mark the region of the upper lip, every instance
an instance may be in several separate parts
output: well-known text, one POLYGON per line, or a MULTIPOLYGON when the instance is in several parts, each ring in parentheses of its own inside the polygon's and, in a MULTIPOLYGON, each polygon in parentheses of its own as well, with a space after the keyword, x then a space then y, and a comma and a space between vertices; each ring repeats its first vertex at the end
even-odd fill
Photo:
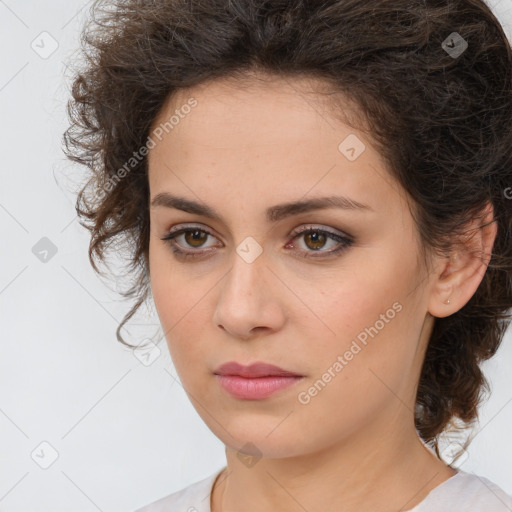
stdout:
POLYGON ((220 365, 214 372, 214 374, 221 375, 231 375, 249 378, 254 378, 270 376, 292 376, 301 377, 302 375, 289 371, 283 369, 274 365, 262 362, 256 362, 247 366, 246 365, 242 365, 236 362, 230 362, 220 365))

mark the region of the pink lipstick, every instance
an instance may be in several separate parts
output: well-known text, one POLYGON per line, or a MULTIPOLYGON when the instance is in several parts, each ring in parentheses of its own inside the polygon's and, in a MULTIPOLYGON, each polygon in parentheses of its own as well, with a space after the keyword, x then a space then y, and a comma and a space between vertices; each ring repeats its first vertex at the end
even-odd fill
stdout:
POLYGON ((260 362, 254 363, 248 366, 242 365, 235 362, 230 362, 222 365, 213 372, 222 388, 235 398, 250 400, 259 400, 264 399, 296 383, 305 376, 289 371, 285 370, 274 365, 260 362))

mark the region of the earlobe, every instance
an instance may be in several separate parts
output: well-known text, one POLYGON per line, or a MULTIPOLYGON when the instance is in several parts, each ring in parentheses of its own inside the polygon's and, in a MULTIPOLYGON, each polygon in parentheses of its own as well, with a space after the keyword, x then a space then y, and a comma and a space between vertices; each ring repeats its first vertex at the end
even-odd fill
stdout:
MULTIPOLYGON (((454 285, 449 283, 453 282, 454 277, 452 273, 449 277, 445 278, 439 277, 432 290, 429 302, 428 312, 434 317, 442 318, 450 315, 457 311, 460 308, 454 298, 454 285)), ((443 271, 443 276, 447 272, 443 271)), ((449 262, 446 267, 450 266, 449 262)))
POLYGON ((484 276, 491 257, 493 247, 497 232, 497 224, 493 217, 493 207, 489 202, 483 212, 483 217, 475 218, 469 223, 465 234, 457 246, 448 257, 440 258, 438 264, 438 274, 431 290, 428 307, 428 311, 432 316, 442 318, 457 312, 469 301, 476 291, 484 276))

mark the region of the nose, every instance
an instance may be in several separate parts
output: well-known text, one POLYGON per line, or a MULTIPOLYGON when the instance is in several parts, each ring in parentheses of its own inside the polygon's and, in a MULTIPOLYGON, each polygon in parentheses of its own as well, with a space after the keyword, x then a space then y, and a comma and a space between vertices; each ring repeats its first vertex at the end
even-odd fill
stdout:
POLYGON ((286 316, 278 294, 278 289, 274 275, 267 267, 267 263, 262 253, 254 262, 249 263, 235 253, 233 257, 233 266, 219 283, 218 298, 214 312, 213 321, 216 327, 224 330, 232 336, 239 339, 248 340, 265 331, 269 334, 282 328, 286 320, 286 316))

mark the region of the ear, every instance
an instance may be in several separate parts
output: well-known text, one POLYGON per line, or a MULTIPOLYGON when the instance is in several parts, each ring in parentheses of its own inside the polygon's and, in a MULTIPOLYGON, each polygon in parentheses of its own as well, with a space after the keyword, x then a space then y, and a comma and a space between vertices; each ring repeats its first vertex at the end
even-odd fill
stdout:
POLYGON ((482 216, 474 219, 467 225, 467 234, 447 257, 437 257, 436 273, 431 290, 428 306, 428 311, 432 316, 442 318, 450 315, 458 311, 469 301, 476 291, 482 280, 490 260, 493 247, 497 232, 497 224, 494 218, 494 211, 491 204, 487 203, 482 216), (449 299, 449 304, 445 303, 449 299))

